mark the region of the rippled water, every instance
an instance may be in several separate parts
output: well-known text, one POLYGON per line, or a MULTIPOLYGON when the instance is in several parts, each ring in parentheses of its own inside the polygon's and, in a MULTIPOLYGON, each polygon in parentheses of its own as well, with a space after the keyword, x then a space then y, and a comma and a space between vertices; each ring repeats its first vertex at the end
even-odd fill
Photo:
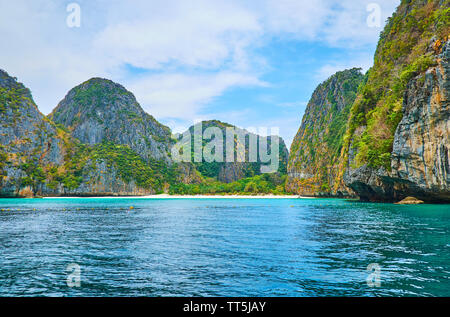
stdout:
POLYGON ((450 205, 401 206, 385 204, 367 204, 342 200, 310 199, 269 200, 233 200, 229 199, 189 200, 105 199, 52 199, 30 200, 0 199, 0 296, 406 296, 417 295, 450 296, 450 205), (81 269, 81 284, 79 288, 67 287, 67 266, 71 263, 78 263, 81 269), (376 262, 380 268, 380 287, 369 287, 366 281, 369 273, 366 266, 376 262))

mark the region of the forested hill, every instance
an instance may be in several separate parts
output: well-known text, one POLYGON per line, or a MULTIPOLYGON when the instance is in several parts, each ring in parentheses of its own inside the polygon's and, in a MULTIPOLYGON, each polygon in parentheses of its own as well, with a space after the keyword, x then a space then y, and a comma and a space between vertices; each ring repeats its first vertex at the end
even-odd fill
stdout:
MULTIPOLYGON (((212 178, 222 182, 228 183, 262 174, 262 167, 274 163, 261 160, 260 149, 260 145, 266 145, 265 153, 271 156, 271 137, 264 137, 221 121, 215 120, 201 121, 197 126, 201 125, 202 136, 208 128, 218 128, 222 137, 221 143, 223 145, 221 158, 222 162, 208 162, 203 156, 200 162, 195 162, 194 165, 204 176, 212 178), (233 162, 227 162, 226 147, 227 128, 229 128, 237 134, 233 143, 234 151, 233 162), (237 157, 239 140, 238 135, 242 135, 244 139, 242 145, 245 153, 244 162, 239 162, 237 157), (255 157, 252 159, 249 153, 251 143, 250 138, 256 141, 253 149, 255 157)), ((288 151, 283 139, 277 136, 273 136, 274 141, 278 142, 278 146, 277 153, 273 153, 274 159, 278 161, 276 171, 282 175, 286 174, 288 158, 288 151)), ((218 137, 213 134, 207 138, 203 138, 201 153, 205 152, 205 145, 212 143, 218 137)), ((189 131, 190 135, 194 135, 194 130, 195 126, 190 126, 189 131)), ((192 137, 192 152, 194 152, 194 142, 192 137)), ((194 153, 192 153, 192 158, 194 158, 194 153)))

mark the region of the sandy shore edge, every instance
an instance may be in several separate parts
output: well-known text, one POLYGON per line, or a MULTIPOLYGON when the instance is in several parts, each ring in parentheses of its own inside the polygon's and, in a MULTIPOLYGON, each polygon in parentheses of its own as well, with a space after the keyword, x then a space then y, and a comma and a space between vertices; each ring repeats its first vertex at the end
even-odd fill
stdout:
POLYGON ((229 195, 225 196, 217 195, 172 195, 162 194, 160 195, 136 196, 112 196, 90 197, 45 197, 42 199, 62 199, 85 198, 91 198, 100 199, 102 198, 107 199, 111 198, 120 199, 314 199, 314 197, 307 197, 292 195, 267 195, 263 196, 239 195, 229 195))

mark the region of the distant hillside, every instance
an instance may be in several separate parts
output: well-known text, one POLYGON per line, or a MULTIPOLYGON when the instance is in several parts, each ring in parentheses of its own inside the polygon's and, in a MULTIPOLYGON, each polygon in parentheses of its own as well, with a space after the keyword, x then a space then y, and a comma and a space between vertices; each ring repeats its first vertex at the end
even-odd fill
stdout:
MULTIPOLYGON (((258 154, 256 160, 252 162, 249 155, 250 144, 249 140, 251 136, 256 140, 264 139, 268 148, 268 153, 270 153, 271 137, 262 137, 255 134, 229 124, 215 120, 201 122, 202 128, 202 133, 209 128, 219 128, 222 133, 223 139, 223 149, 222 162, 206 162, 203 156, 202 162, 194 162, 195 167, 203 176, 213 178, 221 182, 230 183, 241 179, 255 176, 261 174, 261 167, 269 163, 261 162, 261 158, 258 154), (237 155, 238 141, 236 137, 235 150, 235 162, 227 162, 226 157, 226 128, 232 128, 238 133, 245 135, 245 143, 244 147, 245 151, 245 162, 238 162, 237 155)), ((278 151, 279 151, 277 172, 281 174, 286 174, 287 161, 288 157, 288 151, 282 138, 277 136, 279 144, 278 151)), ((202 153, 205 145, 209 143, 212 139, 203 139, 202 153)), ((192 161, 194 161, 194 142, 192 138, 191 148, 192 150, 192 161)), ((190 135, 194 135, 194 125, 189 128, 190 135)), ((259 143, 257 143, 256 153, 259 154, 259 143)))

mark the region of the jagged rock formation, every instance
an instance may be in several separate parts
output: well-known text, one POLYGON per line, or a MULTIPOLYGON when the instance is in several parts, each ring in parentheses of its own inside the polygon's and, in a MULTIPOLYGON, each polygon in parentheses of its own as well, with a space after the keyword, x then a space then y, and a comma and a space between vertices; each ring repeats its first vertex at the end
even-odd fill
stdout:
POLYGON ((146 160, 151 159, 170 161, 169 152, 171 141, 171 133, 169 128, 162 125, 143 110, 132 93, 128 91, 121 85, 106 79, 93 78, 70 90, 70 91, 49 116, 51 120, 66 127, 73 137, 77 138, 81 143, 93 145, 101 143, 105 141, 128 146, 146 160))
POLYGON ((193 183, 200 182, 201 178, 190 163, 173 164, 171 157, 171 147, 175 144, 169 128, 161 124, 143 110, 132 93, 128 91, 121 85, 106 79, 92 78, 71 90, 48 117, 64 128, 76 139, 83 144, 90 145, 94 152, 90 156, 100 153, 101 160, 97 167, 101 169, 102 173, 84 169, 83 173, 86 180, 97 180, 101 183, 90 186, 82 186, 76 190, 77 194, 95 191, 99 188, 108 193, 137 193, 148 194, 166 190, 172 182, 193 183), (108 162, 109 170, 105 171, 104 161, 108 162), (123 179, 128 181, 123 183, 123 179))
MULTIPOLYGON (((366 165, 355 169, 349 168, 344 178, 346 183, 357 191, 364 200, 372 200, 396 201, 410 195, 429 202, 450 202, 450 165, 449 160, 450 110, 449 106, 450 94, 450 40, 442 48, 442 53, 437 56, 437 66, 430 68, 424 73, 417 76, 409 81, 405 92, 403 104, 403 117, 395 131, 390 171, 382 167, 375 171, 366 165)), ((350 159, 354 157, 355 153, 351 152, 350 159)))
POLYGON ((156 194, 156 188, 149 186, 140 186, 132 179, 125 181, 116 167, 109 165, 107 159, 104 160, 88 160, 86 166, 82 171, 82 180, 77 188, 66 188, 62 185, 59 189, 60 194, 71 196, 84 196, 88 197, 93 196, 138 196, 156 194))
POLYGON ((408 196, 413 196, 428 202, 450 202, 449 153, 449 109, 448 105, 449 87, 449 49, 448 36, 450 32, 450 1, 403 1, 381 35, 376 54, 374 67, 369 71, 369 78, 353 106, 341 162, 342 177, 346 185, 356 192, 362 200, 377 201, 398 201, 408 196))
MULTIPOLYGON (((0 173, 1 179, 0 196, 52 196, 65 195, 74 196, 145 195, 186 189, 182 184, 199 184, 205 181, 204 176, 213 177, 224 182, 230 182, 252 176, 261 174, 261 167, 267 165, 259 159, 254 162, 248 163, 249 137, 253 135, 257 141, 257 136, 248 133, 245 140, 246 162, 218 163, 198 162, 175 162, 171 156, 175 142, 169 129, 144 112, 133 95, 120 85, 104 79, 94 78, 72 89, 47 118, 42 115, 33 101, 29 90, 3 71, 0 74, 0 116, 2 126, 0 130, 0 173)), ((285 174, 288 154, 284 141, 279 139, 278 171, 285 174)), ((216 121, 204 122, 204 129, 214 126, 221 128, 225 139, 227 127, 233 127, 216 121)), ((270 149, 271 138, 263 138, 270 149)), ((247 131, 235 128, 238 133, 247 131)), ((280 177, 268 178, 279 181, 280 177)), ((259 147, 255 150, 259 153, 259 147)))
POLYGON ((425 196, 438 201, 450 200, 450 90, 450 42, 448 40, 437 59, 438 65, 427 70, 425 74, 416 77, 408 83, 403 106, 403 117, 395 133, 392 157, 392 177, 406 181, 408 187, 406 191, 420 193, 420 198, 425 196))
MULTIPOLYGON (((267 144, 267 149, 266 153, 270 154, 271 144, 271 137, 263 137, 232 125, 215 120, 201 122, 202 128, 202 134, 209 128, 216 128, 220 129, 223 139, 223 149, 222 162, 207 162, 204 157, 201 157, 201 162, 194 162, 195 167, 206 177, 214 178, 221 182, 230 183, 241 179, 258 175, 262 173, 261 167, 268 165, 268 162, 262 162, 259 152, 259 146, 263 144, 267 144), (233 162, 227 161, 226 148, 226 138, 227 128, 233 129, 237 135, 243 135, 245 138, 245 144, 243 144, 245 152, 244 162, 239 161, 237 152, 238 152, 239 137, 236 137, 234 147, 235 153, 233 162), (251 139, 256 141, 254 148, 256 156, 252 160, 249 154, 251 148, 250 141, 251 139)), ((284 142, 281 137, 276 136, 279 143, 278 150, 278 169, 275 171, 281 174, 286 174, 286 169, 288 157, 288 151, 284 142)), ((191 142, 192 158, 194 159, 194 125, 188 131, 192 137, 191 142)), ((205 145, 219 136, 210 136, 210 138, 203 138, 202 153, 205 145)))
POLYGON ((0 197, 34 196, 38 195, 49 196, 67 195, 88 196, 117 195, 144 195, 167 191, 171 184, 201 182, 201 176, 190 163, 172 164, 169 153, 173 142, 170 138, 170 131, 144 112, 137 103, 131 93, 125 91, 123 87, 106 80, 93 79, 72 90, 48 119, 40 113, 28 89, 4 71, 0 71, 0 197), (55 117, 60 121, 57 125, 50 119, 55 117), (83 133, 82 126, 89 133, 83 133), (112 111, 107 110, 110 105, 112 111))
POLYGON ((343 143, 343 138, 352 105, 356 97, 357 90, 364 78, 359 69, 354 68, 337 73, 318 86, 308 104, 299 130, 291 146, 288 168, 289 177, 286 184, 287 191, 306 196, 351 196, 351 191, 340 182, 336 182, 338 171, 337 162, 339 158, 343 143))
POLYGON ((29 186, 34 193, 42 190, 43 184, 39 181, 44 178, 44 170, 63 163, 63 142, 58 136, 56 128, 39 111, 32 98, 30 91, 22 84, 2 70, 0 70, 0 178, 0 196, 18 196, 21 190, 29 186))
MULTIPOLYGON (((328 128, 329 120, 323 106, 319 97, 314 108, 308 109, 299 132, 292 146, 288 170, 291 175, 286 189, 301 194, 317 195, 321 191, 332 187, 331 194, 339 193, 344 185, 349 188, 363 200, 372 201, 399 201, 411 195, 427 202, 450 202, 449 151, 449 62, 450 0, 410 1, 403 0, 381 34, 374 60, 374 65, 365 76, 350 111, 345 134, 331 133, 343 141, 341 154, 330 150, 326 136, 330 136, 328 128), (319 189, 320 182, 326 183, 319 189), (312 109, 318 111, 319 115, 315 114, 312 109)), ((336 87, 318 87, 323 101, 328 93, 333 94, 336 87)))

